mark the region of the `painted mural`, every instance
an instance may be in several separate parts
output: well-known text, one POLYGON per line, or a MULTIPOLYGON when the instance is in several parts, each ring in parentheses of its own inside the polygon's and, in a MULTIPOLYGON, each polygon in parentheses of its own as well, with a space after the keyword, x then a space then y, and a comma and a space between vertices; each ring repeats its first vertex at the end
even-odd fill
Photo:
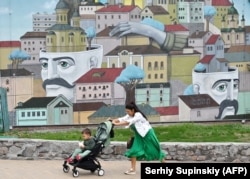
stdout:
MULTIPOLYGON (((1 87, 5 89, 7 93, 8 109, 10 117, 10 125, 17 125, 20 118, 23 125, 39 124, 42 113, 44 118, 51 122, 50 117, 58 116, 57 125, 64 116, 72 113, 73 123, 86 123, 88 116, 98 110, 97 108, 91 112, 87 112, 79 117, 81 109, 67 113, 67 109, 76 110, 70 104, 77 106, 95 104, 102 102, 106 105, 116 106, 125 104, 128 94, 124 85, 126 80, 119 83, 112 79, 123 75, 117 75, 116 77, 104 76, 109 69, 137 66, 144 72, 144 77, 134 88, 133 94, 136 103, 147 104, 157 111, 168 111, 175 107, 179 109, 170 120, 178 121, 221 120, 231 118, 246 118, 250 112, 250 3, 246 0, 239 1, 235 0, 194 0, 190 1, 180 0, 167 0, 163 1, 153 0, 50 0, 29 1, 25 0, 1 0, 0 5, 0 55, 1 87), (53 108, 50 116, 43 110, 51 104, 46 100, 63 94, 64 101, 58 102, 53 108), (40 104, 29 105, 29 100, 36 101, 36 97, 40 104)), ((128 78, 130 82, 135 78, 130 72, 128 78)), ((166 112, 159 112, 162 117, 166 112)))

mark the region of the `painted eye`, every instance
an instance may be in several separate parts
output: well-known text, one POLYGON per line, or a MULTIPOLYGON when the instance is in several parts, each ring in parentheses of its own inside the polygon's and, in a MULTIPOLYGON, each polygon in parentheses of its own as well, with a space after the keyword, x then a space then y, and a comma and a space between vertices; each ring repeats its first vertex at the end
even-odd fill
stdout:
POLYGON ((47 62, 43 62, 42 65, 42 66, 43 69, 47 69, 48 67, 48 63, 47 62))
POLYGON ((234 83, 234 89, 238 89, 239 88, 239 84, 238 83, 234 83))
POLYGON ((59 64, 62 68, 68 68, 70 65, 68 62, 64 61, 60 61, 59 64))
POLYGON ((225 83, 221 83, 223 84, 219 84, 216 88, 217 91, 221 92, 225 92, 227 88, 227 84, 225 83))

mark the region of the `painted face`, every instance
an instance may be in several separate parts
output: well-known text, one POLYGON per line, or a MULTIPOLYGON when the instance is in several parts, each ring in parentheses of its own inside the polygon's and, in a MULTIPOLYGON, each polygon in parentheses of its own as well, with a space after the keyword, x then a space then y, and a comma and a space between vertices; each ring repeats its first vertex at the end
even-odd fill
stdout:
POLYGON ((41 51, 39 60, 42 65, 41 75, 43 82, 43 87, 46 91, 46 96, 56 96, 62 93, 68 100, 73 100, 73 94, 74 82, 88 71, 91 69, 89 63, 91 58, 96 60, 96 67, 99 68, 101 67, 103 51, 103 47, 100 45, 93 44, 91 50, 78 52, 47 52, 41 51))
POLYGON ((219 105, 220 103, 219 115, 216 117, 221 119, 223 118, 227 115, 233 115, 237 113, 238 108, 238 104, 237 97, 238 99, 239 82, 238 69, 236 68, 230 68, 230 70, 225 72, 202 73, 201 73, 193 71, 192 77, 193 85, 197 89, 199 94, 209 94, 219 105))

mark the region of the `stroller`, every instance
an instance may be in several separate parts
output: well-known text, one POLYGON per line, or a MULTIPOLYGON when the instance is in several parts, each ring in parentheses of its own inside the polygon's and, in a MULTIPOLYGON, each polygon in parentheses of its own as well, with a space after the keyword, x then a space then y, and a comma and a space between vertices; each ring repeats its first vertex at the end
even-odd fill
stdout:
MULTIPOLYGON (((113 127, 114 127, 111 121, 107 121, 99 124, 95 136, 94 134, 94 138, 96 142, 95 146, 90 152, 88 155, 80 159, 79 161, 75 159, 73 162, 68 165, 67 161, 68 158, 65 159, 63 165, 63 171, 66 173, 68 173, 70 169, 70 165, 74 166, 73 167, 72 172, 73 177, 78 177, 79 175, 79 171, 76 169, 79 168, 89 170, 93 173, 96 171, 98 171, 98 176, 102 176, 104 175, 104 171, 101 167, 101 165, 97 158, 96 158, 103 148, 107 147, 110 143, 110 138, 113 138, 114 136, 114 132, 113 127)), ((71 155, 68 157, 71 157, 72 153, 71 155)))

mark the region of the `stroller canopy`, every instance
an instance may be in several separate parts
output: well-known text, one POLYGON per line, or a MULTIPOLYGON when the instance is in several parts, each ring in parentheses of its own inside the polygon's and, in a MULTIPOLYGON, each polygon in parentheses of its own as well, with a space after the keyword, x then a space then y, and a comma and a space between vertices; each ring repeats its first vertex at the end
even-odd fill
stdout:
POLYGON ((109 145, 110 143, 110 138, 113 137, 113 126, 111 121, 105 121, 107 122, 103 122, 99 124, 96 132, 95 137, 96 141, 101 142, 103 142, 105 147, 109 145))

